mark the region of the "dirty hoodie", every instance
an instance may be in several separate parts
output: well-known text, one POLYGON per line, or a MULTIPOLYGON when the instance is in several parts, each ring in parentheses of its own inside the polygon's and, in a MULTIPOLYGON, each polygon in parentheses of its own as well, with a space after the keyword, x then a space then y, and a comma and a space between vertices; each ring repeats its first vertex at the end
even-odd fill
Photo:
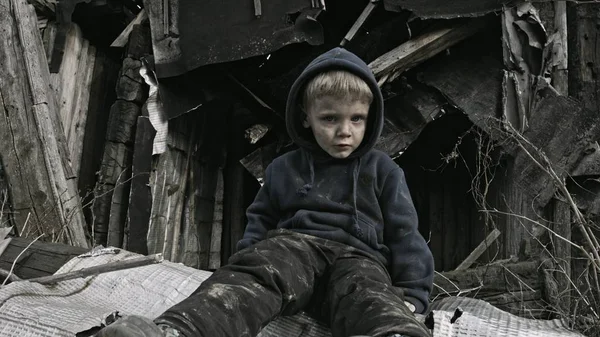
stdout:
POLYGON ((359 57, 341 48, 335 48, 320 56, 310 63, 293 85, 289 94, 286 111, 287 132, 300 149, 285 154, 275 159, 267 168, 264 183, 247 212, 248 223, 243 239, 237 243, 239 251, 265 238, 269 230, 282 228, 343 243, 370 253, 388 268, 394 286, 402 288, 406 300, 415 305, 417 313, 426 311, 433 280, 433 260, 432 255, 424 239, 419 232, 417 216, 402 170, 388 155, 373 148, 382 130, 384 119, 382 94, 370 69, 359 57), (367 128, 362 143, 348 158, 342 159, 333 158, 320 148, 310 130, 302 126, 303 114, 301 108, 302 94, 307 81, 319 73, 335 69, 346 70, 359 76, 369 85, 374 97, 367 120, 367 128))

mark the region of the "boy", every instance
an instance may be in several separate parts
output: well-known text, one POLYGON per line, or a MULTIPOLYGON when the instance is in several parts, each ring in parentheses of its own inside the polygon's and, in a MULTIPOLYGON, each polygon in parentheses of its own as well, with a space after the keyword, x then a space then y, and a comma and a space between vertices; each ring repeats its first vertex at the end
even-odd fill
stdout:
MULTIPOLYGON (((315 59, 304 71, 292 86, 287 102, 286 121, 288 132, 299 148, 276 159, 267 169, 264 183, 247 212, 248 222, 244 237, 238 244, 238 253, 232 256, 228 264, 216 271, 187 299, 171 308, 155 320, 166 336, 254 336, 270 321, 279 315, 290 315, 304 309, 319 308, 317 314, 329 321, 333 337, 362 335, 378 337, 399 336, 430 336, 428 329, 416 319, 413 313, 426 311, 433 278, 433 259, 425 241, 418 231, 416 214, 402 171, 386 154, 373 149, 383 127, 383 99, 374 76, 366 64, 355 55, 341 48, 335 48, 315 59)), ((111 325, 106 330, 115 331, 104 336, 125 336, 162 336, 156 327, 139 317, 111 325)))

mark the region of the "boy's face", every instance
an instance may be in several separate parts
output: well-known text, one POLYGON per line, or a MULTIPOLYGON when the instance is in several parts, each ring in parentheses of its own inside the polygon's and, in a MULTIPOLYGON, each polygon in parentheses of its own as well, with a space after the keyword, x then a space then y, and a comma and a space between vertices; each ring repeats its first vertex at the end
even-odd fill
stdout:
POLYGON ((369 104, 357 100, 341 99, 331 96, 325 96, 312 101, 306 112, 306 118, 303 122, 303 127, 311 129, 319 146, 330 155, 335 158, 342 159, 348 157, 352 152, 358 148, 364 137, 369 109, 369 104))

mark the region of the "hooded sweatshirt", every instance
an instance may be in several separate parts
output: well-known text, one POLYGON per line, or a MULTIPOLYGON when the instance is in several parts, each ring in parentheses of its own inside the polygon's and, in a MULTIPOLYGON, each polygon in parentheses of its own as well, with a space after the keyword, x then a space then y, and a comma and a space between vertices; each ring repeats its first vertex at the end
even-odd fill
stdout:
POLYGON ((312 61, 293 84, 288 97, 286 112, 287 132, 300 149, 285 154, 277 158, 267 167, 264 183, 247 212, 248 223, 243 239, 237 243, 239 251, 265 238, 269 230, 283 228, 343 243, 368 252, 386 266, 390 274, 393 285, 402 289, 406 300, 415 305, 417 312, 424 312, 427 308, 433 280, 433 258, 425 240, 419 232, 417 216, 402 170, 388 155, 373 148, 383 128, 384 119, 382 94, 370 69, 359 57, 341 48, 335 48, 323 54, 312 61), (370 107, 364 138, 358 148, 345 159, 337 159, 329 156, 316 142, 310 130, 302 126, 303 113, 301 109, 302 95, 306 83, 317 74, 328 70, 345 70, 357 75, 367 83, 373 94, 373 101, 370 107))

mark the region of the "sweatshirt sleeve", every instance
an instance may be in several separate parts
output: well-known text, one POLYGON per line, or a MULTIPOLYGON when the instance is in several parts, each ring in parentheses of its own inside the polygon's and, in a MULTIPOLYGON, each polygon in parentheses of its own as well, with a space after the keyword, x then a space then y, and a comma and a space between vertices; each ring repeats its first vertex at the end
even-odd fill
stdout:
POLYGON ((261 240, 265 239, 268 231, 276 228, 279 220, 279 214, 278 209, 274 203, 271 196, 271 175, 272 169, 270 164, 266 170, 264 183, 259 190, 253 202, 248 208, 246 213, 248 221, 246 227, 243 237, 237 244, 237 251, 250 246, 261 240))
POLYGON ((418 223, 417 214, 408 189, 402 168, 396 167, 389 173, 384 181, 380 201, 384 222, 384 242, 391 252, 391 258, 389 270, 393 285, 403 289, 405 300, 415 305, 417 313, 422 313, 427 310, 429 297, 432 289, 434 269, 433 256, 425 240, 418 230, 418 223))

